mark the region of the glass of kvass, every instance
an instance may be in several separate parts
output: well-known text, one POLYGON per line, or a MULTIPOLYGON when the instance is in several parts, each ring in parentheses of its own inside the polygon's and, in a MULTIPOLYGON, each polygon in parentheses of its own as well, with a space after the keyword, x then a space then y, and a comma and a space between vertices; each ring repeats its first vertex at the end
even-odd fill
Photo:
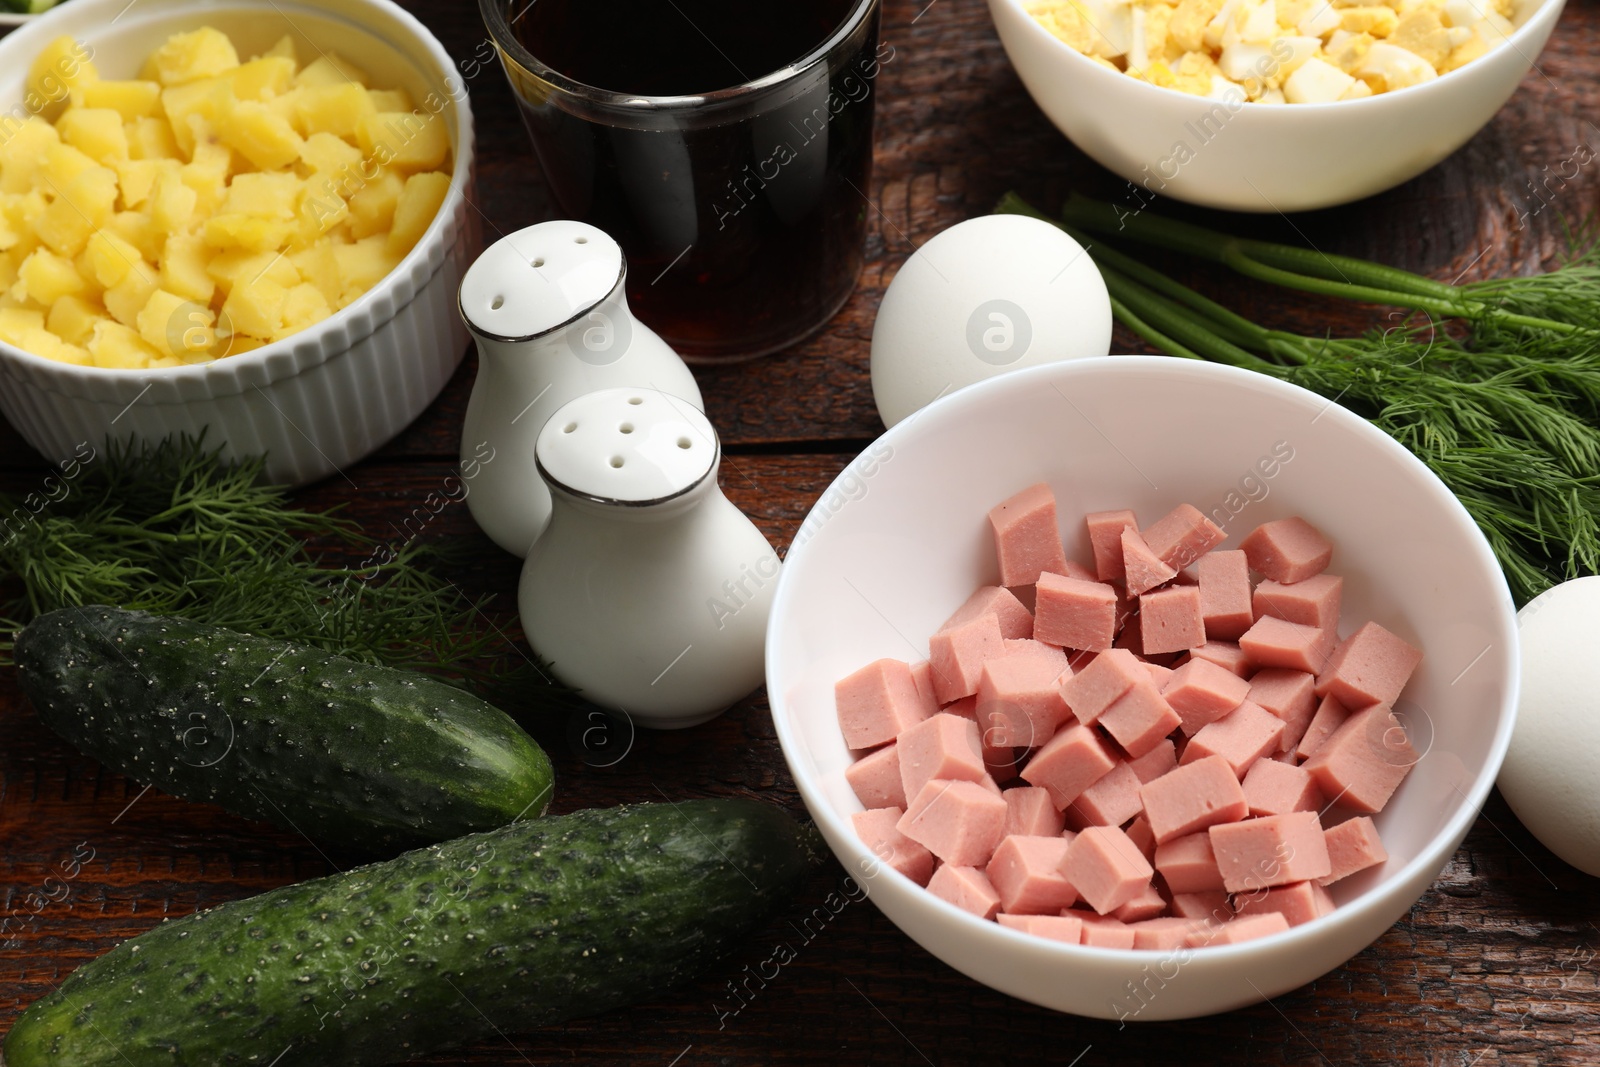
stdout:
POLYGON ((822 327, 848 299, 862 266, 876 77, 894 50, 879 43, 879 0, 797 0, 776 4, 726 0, 479 0, 560 214, 591 223, 616 237, 628 259, 626 293, 633 311, 692 362, 731 362, 781 350, 822 327))

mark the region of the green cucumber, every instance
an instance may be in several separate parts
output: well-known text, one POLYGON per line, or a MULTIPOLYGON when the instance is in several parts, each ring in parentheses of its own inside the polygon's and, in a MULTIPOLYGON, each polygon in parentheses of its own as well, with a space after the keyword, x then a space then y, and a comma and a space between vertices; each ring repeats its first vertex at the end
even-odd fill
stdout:
POLYGON ((181 619, 94 605, 40 615, 19 633, 14 648, 21 686, 44 721, 66 740, 109 767, 186 799, 210 802, 247 818, 262 819, 335 847, 387 854, 542 814, 550 802, 554 774, 548 756, 504 712, 440 680, 181 619))
POLYGON ((605 1012, 658 995, 740 943, 794 894, 816 854, 814 836, 776 807, 748 800, 700 800, 595 810, 511 824, 347 872, 226 904, 157 926, 80 968, 20 1016, 4 1042, 4 1067, 228 1067, 233 1064, 358 1067, 393 1063, 451 1045, 605 1012))

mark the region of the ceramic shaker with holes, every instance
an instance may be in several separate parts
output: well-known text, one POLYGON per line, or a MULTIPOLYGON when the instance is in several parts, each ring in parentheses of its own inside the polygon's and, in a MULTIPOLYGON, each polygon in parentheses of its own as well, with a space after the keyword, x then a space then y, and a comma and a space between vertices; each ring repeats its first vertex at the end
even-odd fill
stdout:
POLYGON ((763 683, 766 625, 780 564, 766 538, 719 488, 720 444, 711 424, 695 405, 668 393, 635 387, 595 391, 562 405, 543 425, 535 446, 537 469, 551 497, 550 523, 526 556, 519 589, 520 620, 533 648, 551 664, 557 676, 592 702, 623 712, 639 725, 668 729, 692 726, 709 720, 763 683))
POLYGON ((626 263, 620 246, 603 231, 578 221, 554 221, 528 227, 496 241, 469 268, 459 290, 459 312, 476 341, 480 364, 464 423, 461 447, 463 470, 471 463, 474 475, 467 501, 475 521, 501 548, 524 557, 550 517, 550 496, 535 469, 534 444, 550 415, 573 398, 604 388, 626 386, 665 396, 696 410, 704 406, 693 375, 675 351, 630 312, 624 291, 626 263))

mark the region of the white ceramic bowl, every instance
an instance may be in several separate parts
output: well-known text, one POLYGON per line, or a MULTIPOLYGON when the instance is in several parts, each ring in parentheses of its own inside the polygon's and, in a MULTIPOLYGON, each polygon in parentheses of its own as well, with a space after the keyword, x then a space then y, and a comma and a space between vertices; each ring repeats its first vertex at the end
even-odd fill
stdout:
POLYGON ((1419 898, 1465 836, 1497 775, 1513 726, 1518 678, 1515 618, 1508 589, 1486 542, 1454 496, 1410 453, 1359 417, 1302 389, 1247 371, 1171 357, 1098 357, 1023 369, 951 393, 895 426, 841 473, 804 522, 784 564, 771 614, 766 655, 768 692, 778 736, 803 799, 837 857, 886 915, 919 944, 958 970, 1004 993, 1054 1009, 1102 1018, 1173 1019, 1223 1011, 1281 994, 1325 974, 1375 940, 1419 898), (837 723, 831 692, 836 680, 879 657, 923 659, 932 630, 978 586, 999 581, 986 513, 995 502, 1042 479, 1054 487, 1069 556, 1091 560, 1081 518, 1091 511, 1131 506, 1147 522, 1185 500, 1224 520, 1230 547, 1262 521, 1299 514, 1323 528, 1336 544, 1333 571, 1344 575, 1345 632, 1369 618, 1421 645, 1426 657, 1400 706, 1422 757, 1376 821, 1391 859, 1332 886, 1339 907, 1329 916, 1255 942, 1196 950, 1181 965, 1164 953, 1092 948, 1037 939, 963 912, 877 862, 853 832, 849 816, 862 808, 843 776, 850 759, 837 723), (1286 446, 1294 455, 1266 479, 1257 462, 1286 446), (1129 981, 1145 991, 1143 1005, 1127 992, 1129 981))
POLYGON ((1323 104, 1268 105, 1223 103, 1148 84, 1094 62, 1051 34, 1025 11, 1025 0, 987 0, 1000 38, 1024 85, 1048 118, 1087 155, 1140 188, 1128 191, 1128 210, 1136 210, 1151 193, 1209 207, 1254 212, 1310 210, 1350 202, 1401 184, 1444 159, 1488 123, 1532 67, 1560 13, 1565 0, 1515 0, 1515 34, 1496 50, 1426 84, 1358 100, 1323 104))
POLYGON ((328 475, 372 452, 398 433, 434 399, 463 357, 468 338, 455 306, 460 279, 482 244, 480 218, 468 202, 473 180, 473 120, 467 96, 449 54, 423 25, 390 0, 200 0, 130 4, 123 0, 68 0, 0 40, 0 111, 22 100, 25 73, 40 48, 63 33, 87 43, 102 77, 133 78, 146 55, 173 33, 210 24, 231 35, 243 56, 264 51, 285 34, 294 35, 302 63, 327 50, 342 53, 371 73, 375 85, 404 87, 422 107, 432 93, 453 137, 454 165, 452 191, 424 236, 398 267, 357 301, 311 328, 256 350, 206 364, 142 371, 119 371, 67 365, 0 343, 0 411, 47 460, 65 460, 84 441, 97 446, 108 437, 158 440, 175 433, 207 431, 207 441, 226 457, 267 454, 267 477, 276 482, 302 484, 328 475))

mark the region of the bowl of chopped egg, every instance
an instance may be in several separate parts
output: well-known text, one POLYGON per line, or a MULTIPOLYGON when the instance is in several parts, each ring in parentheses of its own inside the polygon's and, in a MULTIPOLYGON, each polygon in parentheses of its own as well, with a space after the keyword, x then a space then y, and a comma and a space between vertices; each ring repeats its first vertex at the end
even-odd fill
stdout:
POLYGON ((1026 88, 1049 119, 1085 153, 1129 181, 1129 211, 1157 195, 1215 208, 1258 212, 1308 210, 1354 201, 1405 182, 1449 155, 1489 122, 1531 68, 1563 8, 1561 0, 1111 0, 988 0, 999 37, 1026 88))
POLYGON ((390 0, 233 0, 128 6, 127 0, 72 0, 0 41, 0 235, 0 412, 48 460, 63 460, 84 444, 200 433, 227 458, 265 454, 267 478, 299 485, 337 472, 390 440, 435 398, 464 355, 468 338, 454 306, 460 279, 481 245, 480 223, 468 200, 473 174, 473 122, 467 95, 444 48, 419 22, 390 0))

